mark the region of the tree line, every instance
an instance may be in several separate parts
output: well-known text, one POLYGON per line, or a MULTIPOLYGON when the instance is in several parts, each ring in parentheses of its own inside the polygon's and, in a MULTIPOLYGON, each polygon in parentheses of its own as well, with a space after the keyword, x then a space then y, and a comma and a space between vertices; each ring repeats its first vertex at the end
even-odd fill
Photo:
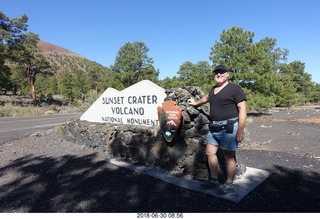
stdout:
POLYGON ((109 87, 121 90, 145 79, 149 80, 164 88, 174 88, 186 86, 198 86, 207 94, 214 84, 212 69, 219 64, 224 64, 231 70, 230 79, 233 83, 239 84, 246 92, 249 110, 262 110, 277 106, 288 106, 319 102, 320 98, 320 85, 311 80, 311 74, 305 72, 305 64, 300 61, 286 62, 290 50, 278 48, 276 39, 268 37, 254 43, 254 32, 244 30, 240 27, 233 27, 227 30, 223 30, 219 38, 211 48, 209 59, 211 63, 201 60, 196 63, 186 61, 181 64, 176 76, 159 79, 160 71, 153 66, 154 61, 148 54, 149 49, 144 42, 128 42, 119 49, 113 65, 106 67, 82 57, 56 53, 52 53, 44 55, 37 44, 40 39, 38 35, 27 31, 28 16, 24 15, 18 18, 10 18, 0 11, 0 93, 5 94, 9 93, 18 94, 30 94, 35 104, 42 98, 54 95, 62 95, 68 103, 78 104, 96 98, 109 87))

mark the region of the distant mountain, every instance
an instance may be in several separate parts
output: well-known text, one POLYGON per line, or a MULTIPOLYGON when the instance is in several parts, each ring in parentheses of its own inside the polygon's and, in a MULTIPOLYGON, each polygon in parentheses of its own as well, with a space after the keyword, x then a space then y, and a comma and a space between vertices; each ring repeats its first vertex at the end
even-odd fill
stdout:
POLYGON ((69 50, 53 44, 43 41, 40 40, 38 43, 38 46, 41 48, 43 53, 52 53, 56 52, 56 53, 72 55, 81 56, 69 50))
POLYGON ((50 64, 57 78, 61 77, 63 74, 68 73, 75 74, 80 71, 85 73, 92 74, 92 69, 103 69, 105 72, 107 68, 96 62, 89 60, 82 56, 76 53, 69 50, 53 44, 40 40, 37 45, 42 49, 42 52, 46 59, 50 64))

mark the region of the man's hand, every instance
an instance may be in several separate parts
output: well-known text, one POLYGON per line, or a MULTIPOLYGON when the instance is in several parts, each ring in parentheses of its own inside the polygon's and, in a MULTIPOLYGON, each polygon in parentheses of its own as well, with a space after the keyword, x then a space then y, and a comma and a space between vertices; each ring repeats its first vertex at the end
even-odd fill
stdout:
POLYGON ((192 98, 188 100, 188 104, 192 106, 196 106, 197 105, 195 100, 192 98))
POLYGON ((202 106, 200 105, 207 103, 209 101, 209 97, 210 96, 206 95, 204 96, 200 99, 197 101, 196 101, 192 98, 191 97, 188 101, 189 105, 194 106, 194 107, 197 106, 202 106))
POLYGON ((243 141, 245 136, 244 129, 240 129, 242 128, 238 129, 237 134, 237 140, 238 142, 242 142, 243 141))

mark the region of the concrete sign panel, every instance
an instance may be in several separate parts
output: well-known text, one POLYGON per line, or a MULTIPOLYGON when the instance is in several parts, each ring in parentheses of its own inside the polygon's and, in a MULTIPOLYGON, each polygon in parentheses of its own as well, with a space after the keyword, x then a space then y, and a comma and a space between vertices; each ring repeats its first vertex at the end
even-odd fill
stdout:
POLYGON ((106 89, 104 93, 100 96, 80 118, 80 120, 85 120, 91 122, 107 123, 128 124, 151 126, 159 126, 157 107, 160 106, 166 97, 165 90, 157 85, 148 80, 143 80, 121 91, 111 88, 106 89))

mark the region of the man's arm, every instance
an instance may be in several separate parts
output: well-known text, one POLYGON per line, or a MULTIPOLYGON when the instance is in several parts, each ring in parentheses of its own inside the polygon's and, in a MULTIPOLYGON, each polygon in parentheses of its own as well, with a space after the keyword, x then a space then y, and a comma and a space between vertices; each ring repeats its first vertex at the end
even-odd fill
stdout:
POLYGON ((247 115, 246 108, 246 102, 245 100, 243 101, 238 103, 237 106, 239 110, 239 120, 238 125, 237 138, 238 142, 240 142, 244 139, 245 135, 244 131, 246 120, 247 115))
POLYGON ((196 107, 194 106, 199 106, 208 102, 209 102, 209 95, 206 95, 204 96, 200 99, 197 101, 196 101, 192 98, 188 100, 189 105, 193 106, 196 107))

